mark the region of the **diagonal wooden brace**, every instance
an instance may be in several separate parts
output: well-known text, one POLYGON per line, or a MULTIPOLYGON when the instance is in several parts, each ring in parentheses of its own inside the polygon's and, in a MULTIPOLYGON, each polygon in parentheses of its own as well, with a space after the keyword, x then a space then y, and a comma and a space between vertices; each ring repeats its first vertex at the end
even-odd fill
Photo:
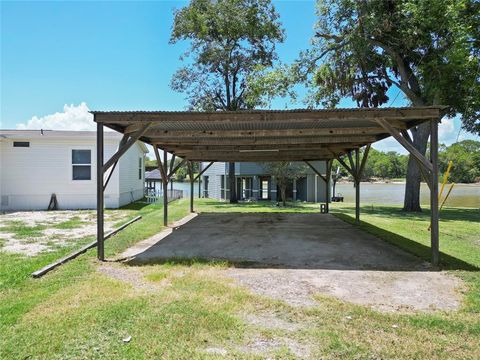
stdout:
POLYGON ((327 183, 327 178, 318 171, 310 162, 305 160, 304 162, 324 181, 327 183))
POLYGON ((105 173, 115 162, 119 160, 122 155, 126 153, 131 146, 144 134, 151 125, 151 123, 147 123, 149 124, 144 125, 141 129, 132 134, 126 143, 118 149, 116 153, 103 165, 103 173, 105 173))
POLYGON ((409 142, 406 138, 401 135, 399 130, 395 128, 384 119, 376 119, 376 122, 386 130, 392 136, 424 167, 430 179, 433 171, 433 167, 430 161, 413 146, 413 143, 409 142))

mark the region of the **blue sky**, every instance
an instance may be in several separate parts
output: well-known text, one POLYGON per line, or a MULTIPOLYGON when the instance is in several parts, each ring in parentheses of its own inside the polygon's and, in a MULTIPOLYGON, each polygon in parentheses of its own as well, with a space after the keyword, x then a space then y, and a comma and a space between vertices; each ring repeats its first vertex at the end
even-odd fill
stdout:
MULTIPOLYGON (((178 110, 185 108, 186 102, 183 95, 172 91, 169 87, 170 77, 180 65, 179 57, 188 44, 168 44, 173 18, 173 9, 186 5, 185 1, 125 2, 11 2, 1 1, 1 128, 30 127, 36 126, 66 128, 76 121, 76 130, 90 125, 86 109, 107 110, 178 110)), ((288 62, 296 58, 299 51, 308 47, 315 19, 314 1, 275 1, 276 6, 287 34, 286 42, 278 46, 278 53, 283 62, 288 62)), ((452 119, 445 123, 440 132, 440 140, 450 144, 455 140, 460 125, 458 120, 452 119)), ((385 141, 376 148, 399 150, 394 141, 385 141)), ((286 100, 278 100, 273 103, 272 108, 284 108, 286 100)), ((401 106, 405 102, 400 95, 393 106, 401 106)), ((351 101, 345 100, 341 106, 355 106, 351 101)), ((289 106, 302 107, 301 103, 289 106)))

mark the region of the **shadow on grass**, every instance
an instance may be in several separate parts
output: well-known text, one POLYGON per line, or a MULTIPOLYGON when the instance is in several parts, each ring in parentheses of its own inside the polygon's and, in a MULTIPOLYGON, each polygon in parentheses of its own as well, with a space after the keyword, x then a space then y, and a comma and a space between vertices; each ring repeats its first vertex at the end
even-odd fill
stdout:
MULTIPOLYGON (((366 222, 362 221, 360 223, 360 229, 378 237, 385 241, 417 256, 426 261, 431 262, 431 248, 422 244, 407 238, 400 235, 378 227, 366 222)), ((440 265, 441 269, 450 270, 479 271, 480 269, 477 267, 453 256, 440 252, 440 265)), ((346 222, 352 224, 356 223, 354 217, 341 213, 333 213, 333 215, 346 222)), ((385 211, 385 215, 394 216, 390 207, 389 211, 385 211)), ((382 211, 377 207, 374 212, 376 214, 382 214, 382 211)), ((400 209, 398 213, 402 213, 400 209)), ((411 213, 408 213, 409 218, 411 213)), ((454 220, 452 217, 450 220, 454 220)))
MULTIPOLYGON (((385 218, 403 218, 413 220, 417 220, 430 221, 430 209, 425 209, 421 212, 406 212, 399 208, 393 208, 390 206, 372 205, 370 206, 361 206, 361 213, 364 214, 380 215, 385 218)), ((472 208, 443 208, 440 213, 440 221, 457 221, 480 222, 480 209, 472 208)), ((354 211, 354 206, 352 206, 350 211, 354 211)))
POLYGON ((146 207, 153 204, 147 202, 145 198, 139 200, 123 206, 119 209, 124 210, 141 210, 146 207))

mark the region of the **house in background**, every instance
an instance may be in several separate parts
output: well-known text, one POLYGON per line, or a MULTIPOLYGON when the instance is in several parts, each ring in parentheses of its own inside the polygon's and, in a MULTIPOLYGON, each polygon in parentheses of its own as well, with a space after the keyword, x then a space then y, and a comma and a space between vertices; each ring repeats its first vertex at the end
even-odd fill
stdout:
MULTIPOLYGON (((245 162, 241 163, 235 163, 236 189, 236 195, 239 200, 245 199, 268 200, 275 201, 280 200, 280 193, 275 180, 271 175, 267 173, 261 163, 245 162)), ((325 194, 326 188, 325 182, 310 168, 306 168, 304 176, 297 180, 292 182, 287 188, 286 196, 288 200, 312 202, 325 202, 326 198, 325 194)), ((204 173, 202 177, 202 190, 203 196, 218 199, 229 199, 228 163, 220 162, 214 164, 208 169, 204 173)), ((325 174, 326 170, 326 161, 312 161, 311 163, 321 174, 325 174)), ((202 168, 206 167, 209 163, 202 163, 202 168)))
POLYGON ((150 171, 146 171, 145 176, 145 188, 147 192, 152 192, 154 193, 159 192, 163 190, 162 178, 160 172, 161 171, 157 168, 150 171))
MULTIPOLYGON (((18 130, 0 130, 0 211, 25 210, 44 210, 48 208, 52 195, 56 195, 58 209, 94 209, 96 205, 96 132, 92 131, 18 130)), ((142 142, 137 142, 120 159, 111 177, 105 192, 105 207, 110 208, 117 208, 144 197, 144 159, 148 150, 142 142)), ((110 158, 118 148, 122 135, 116 132, 105 132, 104 159, 110 158)))

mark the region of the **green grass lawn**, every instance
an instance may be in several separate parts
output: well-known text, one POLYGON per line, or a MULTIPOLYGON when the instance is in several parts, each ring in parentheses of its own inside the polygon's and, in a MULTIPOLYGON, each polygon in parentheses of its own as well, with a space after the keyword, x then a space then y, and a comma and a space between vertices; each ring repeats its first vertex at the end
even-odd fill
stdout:
MULTIPOLYGON (((266 357, 247 351, 255 339, 280 339, 299 348, 309 348, 306 356, 316 359, 474 359, 480 352, 480 277, 475 268, 480 266, 479 211, 475 209, 448 209, 442 210, 440 229, 443 267, 465 280, 467 288, 464 304, 459 311, 429 314, 395 314, 381 313, 323 296, 318 296, 319 305, 312 308, 293 307, 283 302, 252 294, 219 275, 218 269, 229 265, 225 263, 186 262, 136 267, 109 263, 99 264, 94 249, 39 279, 29 278, 31 272, 72 250, 64 247, 55 252, 32 257, 8 254, 0 251, 0 359, 197 359, 224 358, 257 359, 266 357), (289 324, 296 325, 295 330, 256 325, 244 321, 244 314, 272 314, 289 324), (115 279, 97 270, 100 266, 111 266, 130 272, 143 287, 136 286, 134 282, 115 279), (214 349, 228 349, 225 357, 214 349), (121 340, 128 336, 133 337, 128 344, 121 340)), ((428 212, 413 215, 402 213, 399 208, 388 206, 362 207, 362 228, 429 260, 428 212)), ((106 255, 111 258, 135 243, 160 231, 163 223, 161 205, 132 204, 128 208, 133 216, 139 214, 144 217, 106 242, 106 255)), ((318 212, 318 207, 312 204, 281 208, 262 202, 233 205, 203 199, 196 201, 196 210, 206 212, 318 212)), ((169 204, 170 221, 174 221, 188 214, 188 199, 169 204)), ((353 206, 348 204, 333 204, 332 213, 347 221, 353 221, 353 206)), ((286 359, 299 357, 291 347, 278 346, 269 353, 271 358, 286 359)))

